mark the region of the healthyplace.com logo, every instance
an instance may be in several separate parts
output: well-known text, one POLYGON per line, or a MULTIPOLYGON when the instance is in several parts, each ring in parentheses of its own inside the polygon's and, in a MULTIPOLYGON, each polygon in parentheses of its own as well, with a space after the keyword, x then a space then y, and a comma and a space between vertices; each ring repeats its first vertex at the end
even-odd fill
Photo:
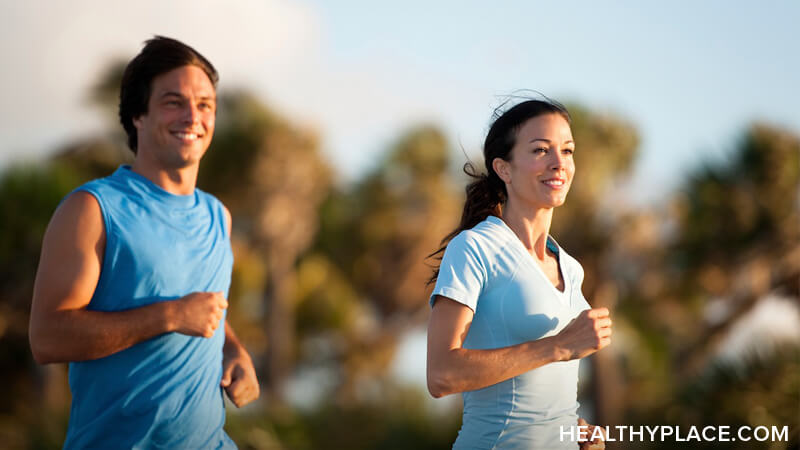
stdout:
POLYGON ((668 441, 681 442, 712 442, 755 441, 761 442, 768 441, 788 441, 789 431, 789 426, 760 426, 754 427, 742 426, 732 430, 730 426, 708 426, 702 427, 692 426, 687 429, 679 426, 660 425, 654 426, 593 426, 578 425, 569 427, 560 426, 560 440, 576 442, 583 441, 591 441, 599 438, 607 442, 664 442, 668 441))

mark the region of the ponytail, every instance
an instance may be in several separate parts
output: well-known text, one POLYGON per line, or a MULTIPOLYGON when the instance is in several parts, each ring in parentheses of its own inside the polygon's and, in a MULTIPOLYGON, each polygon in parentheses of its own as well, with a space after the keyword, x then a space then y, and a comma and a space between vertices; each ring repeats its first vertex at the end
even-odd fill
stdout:
POLYGON ((479 174, 471 163, 467 162, 463 169, 466 174, 474 180, 466 186, 466 198, 460 222, 457 228, 444 237, 440 243, 440 248, 427 257, 434 258, 437 262, 432 275, 426 285, 435 284, 439 273, 439 265, 449 241, 461 232, 472 228, 491 215, 500 217, 502 213, 502 205, 506 199, 505 183, 491 169, 488 174, 479 174))

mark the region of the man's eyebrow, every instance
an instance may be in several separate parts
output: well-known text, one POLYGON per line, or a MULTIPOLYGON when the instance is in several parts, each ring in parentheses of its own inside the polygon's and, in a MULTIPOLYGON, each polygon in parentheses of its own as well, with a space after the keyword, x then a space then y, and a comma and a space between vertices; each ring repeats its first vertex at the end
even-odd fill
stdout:
MULTIPOLYGON (((185 98, 185 96, 179 92, 173 91, 166 91, 161 94, 160 98, 170 97, 185 98)), ((206 101, 210 100, 212 101, 216 101, 216 95, 203 95, 198 97, 201 100, 206 101)))

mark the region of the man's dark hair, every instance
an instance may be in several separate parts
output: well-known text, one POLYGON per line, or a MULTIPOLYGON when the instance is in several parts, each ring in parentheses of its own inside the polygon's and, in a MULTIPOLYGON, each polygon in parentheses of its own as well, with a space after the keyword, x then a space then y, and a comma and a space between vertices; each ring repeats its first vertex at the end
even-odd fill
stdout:
POLYGON ((128 137, 128 146, 135 154, 137 150, 137 131, 134 125, 133 120, 148 112, 148 104, 151 92, 152 82, 155 77, 180 67, 190 65, 196 66, 203 70, 215 87, 219 79, 217 71, 207 59, 191 47, 177 40, 161 36, 157 36, 145 42, 145 46, 139 54, 131 60, 123 73, 120 90, 119 119, 128 137))

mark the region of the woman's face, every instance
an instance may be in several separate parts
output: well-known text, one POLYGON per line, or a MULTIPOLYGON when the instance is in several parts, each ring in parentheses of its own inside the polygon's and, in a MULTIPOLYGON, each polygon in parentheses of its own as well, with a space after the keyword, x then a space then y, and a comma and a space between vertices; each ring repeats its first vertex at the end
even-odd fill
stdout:
POLYGON ((521 126, 516 137, 516 142, 511 151, 511 158, 508 162, 496 157, 493 163, 495 171, 506 183, 509 201, 535 208, 552 208, 563 204, 572 182, 575 170, 573 155, 575 147, 569 124, 561 115, 553 113, 538 116, 530 119, 521 126))

